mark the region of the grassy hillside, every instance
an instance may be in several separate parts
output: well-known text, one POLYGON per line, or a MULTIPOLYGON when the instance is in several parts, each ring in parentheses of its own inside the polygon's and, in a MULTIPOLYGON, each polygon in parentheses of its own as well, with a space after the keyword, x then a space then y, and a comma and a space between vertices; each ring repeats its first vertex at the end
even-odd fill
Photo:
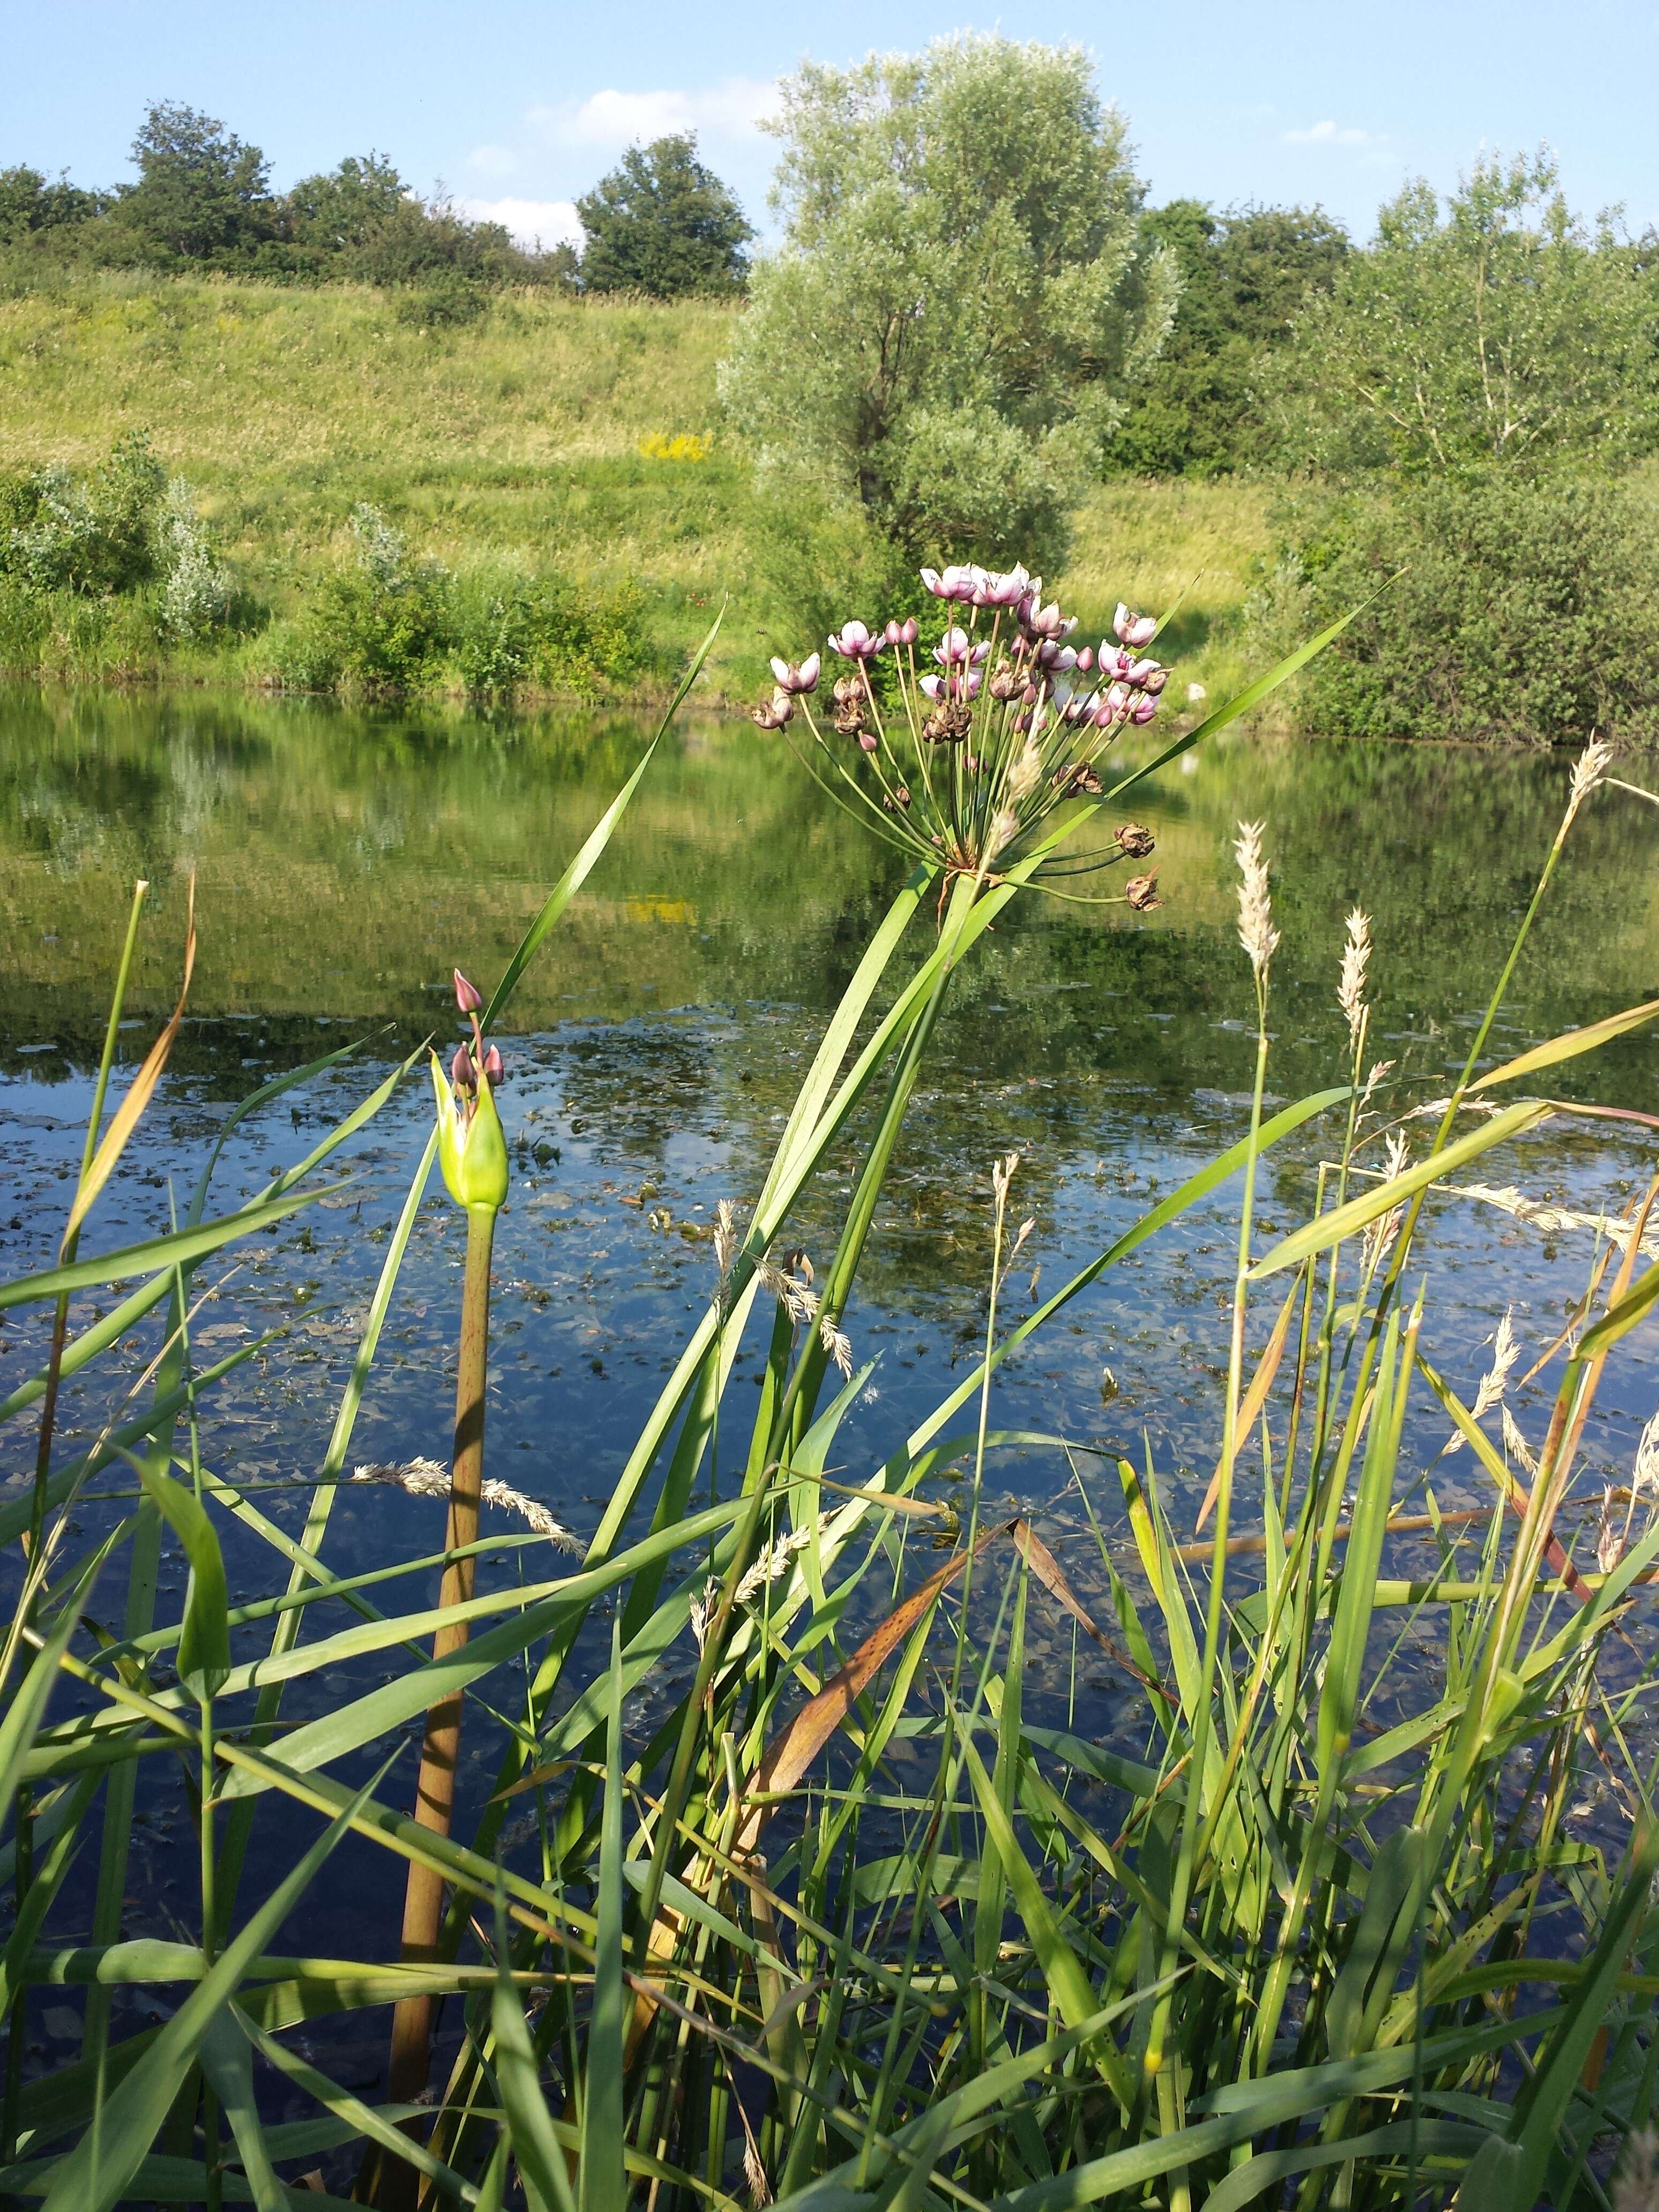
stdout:
MULTIPOLYGON (((805 590, 846 548, 801 544, 793 519, 757 495, 747 457, 720 441, 714 377, 734 310, 709 304, 586 303, 532 294, 499 296, 471 324, 422 327, 398 297, 363 289, 296 289, 231 283, 111 280, 0 301, 0 471, 97 460, 121 432, 145 428, 167 468, 185 473, 249 596, 279 623, 341 554, 343 526, 356 501, 370 501, 407 533, 412 552, 460 572, 504 566, 605 587, 637 581, 665 665, 703 629, 723 592, 732 599, 714 677, 732 695, 754 687, 769 651, 793 643, 805 590), (647 458, 641 442, 690 433, 714 438, 703 459, 647 458)), ((1192 581, 1178 631, 1182 679, 1225 684, 1241 665, 1236 629, 1250 562, 1265 544, 1262 493, 1224 483, 1122 484, 1102 487, 1081 516, 1074 556, 1061 586, 1093 623, 1121 595, 1158 607, 1192 581)), ((264 672, 259 635, 232 653, 175 649, 169 659, 197 672, 258 679, 264 672)), ((112 664, 143 674, 143 657, 124 635, 112 664)))

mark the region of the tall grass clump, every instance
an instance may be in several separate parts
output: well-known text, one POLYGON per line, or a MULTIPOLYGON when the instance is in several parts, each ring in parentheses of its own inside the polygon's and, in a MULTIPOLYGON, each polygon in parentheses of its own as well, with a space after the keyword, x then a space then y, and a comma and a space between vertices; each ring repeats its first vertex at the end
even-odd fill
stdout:
MULTIPOLYGON (((53 1305, 50 1361, 3 1406, 34 1463, 29 1492, 0 1511, 17 1591, 3 1649, 0 1765, 15 1911, 0 1963, 9 2035, 0 2185, 60 2212, 137 2202, 641 2208, 1157 2207, 1601 2205, 1659 2087, 1659 1957, 1639 1592, 1659 1557, 1644 1469, 1586 1526, 1577 1454, 1607 1363, 1659 1300, 1659 1268, 1638 1267, 1654 1192, 1607 1242, 1563 1339, 1548 1425, 1528 1438, 1508 1408, 1512 1341, 1474 1391, 1452 1377, 1414 1255, 1431 1192, 1502 1143, 1574 1111, 1540 1088, 1552 1069, 1654 1017, 1650 1003, 1493 1064, 1486 1047, 1526 939, 1607 759, 1591 749, 1491 1002, 1442 1100, 1397 1109, 1370 1052, 1369 923, 1356 913, 1335 987, 1348 1042, 1338 1081, 1290 1104, 1270 1097, 1277 923, 1263 828, 1240 829, 1240 933, 1255 992, 1255 1059, 1244 1133, 1045 1300, 1010 1321, 1002 1284, 1026 1242, 1017 1158, 987 1160, 992 1261, 979 1353, 932 1411, 871 1459, 851 1458, 844 1426, 869 1377, 851 1304, 869 1233, 951 982, 983 936, 1138 776, 1074 795, 988 860, 919 854, 822 1035, 772 1155, 712 1224, 707 1300, 571 1563, 548 1554, 545 1510, 482 1474, 490 1215, 508 1187, 494 1027, 647 772, 648 751, 568 867, 488 998, 456 980, 471 1034, 435 1078, 439 1119, 409 1182, 298 1536, 215 1466, 214 1388, 272 1340, 203 1362, 192 1322, 235 1244, 339 1189, 335 1160, 416 1069, 406 1062, 248 1204, 216 1213, 211 1154, 167 1234, 83 1259, 76 1245, 160 1078, 185 996, 105 1128, 100 1083, 58 1264, 0 1287, 0 1306, 53 1305), (1229 1344, 1202 1536, 1181 1540, 1166 1469, 998 1424, 1000 1368, 1164 1227, 1230 1183, 1241 1193, 1229 1344), (357 1470, 449 1503, 444 1543, 346 1577, 329 1564, 330 1519, 434 1159, 470 1221, 453 1464, 357 1470), (330 1959, 272 1949, 349 1834, 408 1884, 401 1957, 330 1959), (124 1940, 136 1771, 152 1754, 176 1766, 198 1847, 175 1941, 124 1940), (1068 1577, 1034 1516, 992 1507, 998 1453, 1040 1449, 1075 1480, 1097 1534, 1098 1566, 1068 1577), (57 1391, 157 1315, 163 1336, 94 1435, 57 1436, 57 1391), (1056 1728, 1034 1647, 1059 1623, 1111 1672, 1116 1717, 1106 1741, 1089 1733, 1075 1659, 1056 1728), (1309 1218, 1285 1234, 1258 1230, 1261 1168, 1301 1131, 1319 1146, 1309 1218), (1489 1510, 1441 1512, 1413 1408, 1482 1471, 1489 1510), (396 2021, 387 2091, 294 2033, 334 2014, 377 2044, 396 2021), (81 2058, 31 2076, 28 2024, 47 1993, 82 2016, 81 2058), (1624 1848, 1606 1857, 1576 1832, 1574 1796, 1594 1765, 1618 1793, 1624 1848), (808 1261, 791 1223, 832 1164, 845 1194, 833 1243, 808 1261), (285 1687, 374 1662, 305 1720, 283 1714, 285 1687), (270 1557, 270 1577, 230 1589, 222 1537, 234 1529, 270 1557), (460 1731, 494 1768, 482 1805, 453 1790, 460 1731), (164 1525, 191 1564, 181 1605, 157 1593, 164 1525), (90 1928, 66 1922, 64 1884, 76 1863, 96 1871, 90 1928), (283 1872, 258 1894, 245 1874, 256 1828, 283 1872), (143 1991, 155 2016, 118 2036, 112 1997, 143 1991), (518 1554, 522 1576, 477 1593, 473 1564, 518 1554), (477 1518, 481 1503, 531 1516, 530 1533, 477 1518), (943 1470, 960 1475, 960 1510, 928 1494, 943 1470), (728 1389, 751 1349, 761 1387, 728 1389)), ((339 1062, 336 1053, 257 1091, 232 1124, 339 1062)))

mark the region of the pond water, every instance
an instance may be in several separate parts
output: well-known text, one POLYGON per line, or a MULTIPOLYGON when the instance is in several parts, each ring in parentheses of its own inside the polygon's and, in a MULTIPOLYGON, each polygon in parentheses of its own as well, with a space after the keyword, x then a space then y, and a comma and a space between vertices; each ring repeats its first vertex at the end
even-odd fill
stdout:
MULTIPOLYGON (((9 1274, 49 1264, 60 1233, 133 878, 154 884, 122 1048, 136 1063, 175 992, 186 877, 195 871, 200 953, 189 1013, 161 1091, 85 1242, 120 1245, 180 1208, 228 1109, 274 1073, 356 1038, 355 1058, 250 1119, 227 1150, 215 1189, 228 1206, 302 1152, 428 1030, 452 1031, 451 965, 489 986, 559 872, 638 757, 646 730, 626 715, 352 712, 307 702, 0 692, 1 1247, 9 1274)), ((1231 841, 1239 817, 1265 817, 1283 945, 1274 964, 1271 1093, 1282 1100, 1343 1077, 1346 1031, 1334 995, 1346 911, 1357 902, 1374 918, 1376 1053, 1393 1060, 1400 1103, 1440 1096, 1464 1051, 1562 812, 1567 765, 1539 754, 1232 738, 1168 769, 1127 809, 1156 832, 1164 905, 1152 914, 1028 899, 974 955, 952 997, 846 1322, 857 1360, 877 1364, 836 1451, 857 1480, 948 1388, 982 1334, 993 1158, 1020 1152, 1013 1206, 1037 1223, 1008 1295, 1023 1312, 1245 1127, 1253 1058, 1249 970, 1234 935, 1231 841)), ((587 1534, 646 1406, 714 1283, 704 1227, 720 1198, 751 1199, 820 1028, 899 879, 891 854, 823 798, 785 747, 745 724, 692 720, 664 747, 602 865, 527 975, 507 1026, 514 1190, 499 1235, 489 1422, 490 1467, 587 1534)), ((1009 1367, 997 1420, 1151 1455, 1177 1521, 1188 1520, 1215 1459, 1237 1193, 1227 1190, 1093 1288, 1009 1367)), ((430 1121, 422 1076, 351 1147, 349 1188, 246 1252, 196 1333, 204 1358, 280 1322, 286 1343, 236 1370, 204 1412, 204 1455, 239 1483, 303 1478, 320 1462, 386 1235, 430 1121)), ((1494 1056, 1659 993, 1659 811, 1604 790, 1583 817, 1494 1036, 1494 1056)), ((1428 1212, 1413 1274, 1431 1281, 1428 1356, 1469 1394, 1506 1304, 1531 1364, 1583 1291, 1595 1240, 1581 1229, 1540 1232, 1473 1200, 1443 1197, 1428 1212)), ((447 1455, 460 1227, 441 1194, 427 1198, 354 1440, 354 1461, 447 1455)), ((1482 1163, 1480 1179, 1586 1212, 1621 1208, 1651 1172, 1653 1144, 1638 1132, 1583 1122, 1539 1133, 1482 1163)), ((1601 1395, 1583 1463, 1615 1480, 1659 1398, 1659 1329, 1632 1337, 1601 1395)), ((342 1494, 329 1538, 337 1567, 439 1544, 441 1509, 368 1488, 342 1494)), ((1560 1073, 1563 1096, 1653 1109, 1659 1042, 1644 1033, 1560 1073)), ((1062 1454, 1003 1454, 993 1485, 1043 1510, 1057 1545, 1081 1525, 1062 1454)), ((1288 1146, 1266 1171, 1261 1212, 1272 1228, 1304 1218, 1322 1144, 1288 1146)), ((310 1948, 348 1952, 389 1936, 343 1895, 319 1902, 310 1948)), ((0 1389, 41 1364, 47 1316, 22 1309, 0 1326, 0 1389)), ((823 1253, 859 1155, 849 1141, 799 1224, 799 1242, 823 1253)), ((61 1432, 85 1437, 143 1361, 66 1392, 61 1432)), ((158 1811, 138 1869, 166 1901, 174 1826, 158 1811)), ((1435 1471, 1442 1503, 1487 1503, 1467 1452, 1435 1471)), ((8 1425, 3 1474, 21 1486, 34 1449, 27 1416, 8 1425)), ((1553 1370, 1515 1403, 1535 1442, 1553 1370)), ((1419 1404, 1412 1447, 1425 1465, 1445 1436, 1419 1404)))

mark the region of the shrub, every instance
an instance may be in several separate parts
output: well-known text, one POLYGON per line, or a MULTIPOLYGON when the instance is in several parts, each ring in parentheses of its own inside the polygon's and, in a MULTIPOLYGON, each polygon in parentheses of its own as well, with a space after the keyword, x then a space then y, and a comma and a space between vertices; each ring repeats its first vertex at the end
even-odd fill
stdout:
POLYGON ((361 502, 351 516, 355 556, 327 574, 315 597, 301 650, 314 683, 370 691, 418 690, 434 677, 449 644, 448 578, 435 564, 411 565, 403 535, 373 506, 361 502))
POLYGON ((1381 592, 1304 678, 1297 714, 1303 725, 1328 734, 1517 738, 1553 744, 1595 732, 1626 738, 1659 738, 1659 552, 1637 490, 1628 483, 1532 477, 1497 471, 1405 486, 1391 493, 1309 491, 1292 495, 1278 516, 1278 562, 1251 601, 1251 621, 1263 641, 1309 633, 1381 592))
POLYGON ((55 464, 0 489, 0 569, 38 590, 67 589, 90 594, 126 592, 149 580, 156 569, 155 532, 167 481, 165 470, 150 451, 148 434, 139 431, 118 441, 107 459, 82 481, 64 464, 55 464))
POLYGON ((183 641, 196 641, 226 623, 230 605, 231 580, 228 570, 215 556, 207 533, 196 512, 191 488, 184 477, 174 477, 167 485, 155 530, 157 557, 163 580, 160 617, 161 628, 183 641))
POLYGON ((645 594, 630 582, 607 592, 584 592, 566 580, 475 573, 455 580, 451 599, 453 665, 465 690, 475 695, 502 694, 525 684, 594 698, 613 690, 643 672, 650 661, 649 639, 643 621, 645 594))

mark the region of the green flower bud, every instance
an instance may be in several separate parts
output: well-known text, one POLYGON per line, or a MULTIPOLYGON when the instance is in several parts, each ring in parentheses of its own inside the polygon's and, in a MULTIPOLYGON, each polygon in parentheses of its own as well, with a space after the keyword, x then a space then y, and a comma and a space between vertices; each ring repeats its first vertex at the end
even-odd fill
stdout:
POLYGON ((495 1104, 489 1075, 477 1072, 476 1094, 459 1106, 434 1052, 430 1058, 437 1108, 440 1161, 446 1185, 455 1203, 465 1209, 483 1208, 494 1213, 505 1201, 508 1182, 508 1159, 504 1132, 495 1104))

